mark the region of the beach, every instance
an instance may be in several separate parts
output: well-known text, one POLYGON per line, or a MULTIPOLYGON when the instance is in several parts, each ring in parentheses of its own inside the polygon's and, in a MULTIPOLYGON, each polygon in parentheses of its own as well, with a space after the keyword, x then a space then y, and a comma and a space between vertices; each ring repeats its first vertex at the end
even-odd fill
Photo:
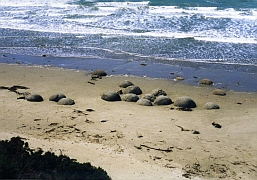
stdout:
POLYGON ((89 162, 93 165, 104 169, 112 179, 185 179, 189 178, 196 179, 256 179, 257 175, 256 137, 257 133, 256 113, 257 97, 256 92, 238 92, 225 89, 227 95, 223 96, 212 95, 212 91, 218 87, 210 85, 189 85, 182 81, 178 81, 125 75, 113 75, 100 78, 102 79, 91 80, 91 74, 82 70, 73 70, 44 66, 37 67, 31 66, 0 64, 0 87, 24 86, 29 89, 17 89, 19 93, 28 92, 34 94, 40 94, 45 101, 39 102, 30 102, 22 98, 16 93, 3 88, 0 89, 0 119, 1 123, 0 130, 0 139, 9 139, 14 136, 24 137, 32 148, 41 148, 45 151, 51 151, 57 154, 64 154, 81 162, 89 162), (142 89, 142 95, 150 93, 157 88, 164 90, 173 102, 179 97, 187 96, 194 100, 197 106, 190 111, 185 111, 177 109, 174 104, 162 106, 141 106, 135 103, 122 101, 110 102, 101 99, 101 95, 108 90, 115 91, 120 91, 119 83, 127 79, 142 89), (60 105, 48 99, 53 93, 62 93, 75 101, 75 105, 60 105), (202 107, 206 102, 213 102, 219 105, 220 109, 207 110, 202 107), (218 129, 214 124, 220 124, 218 129))

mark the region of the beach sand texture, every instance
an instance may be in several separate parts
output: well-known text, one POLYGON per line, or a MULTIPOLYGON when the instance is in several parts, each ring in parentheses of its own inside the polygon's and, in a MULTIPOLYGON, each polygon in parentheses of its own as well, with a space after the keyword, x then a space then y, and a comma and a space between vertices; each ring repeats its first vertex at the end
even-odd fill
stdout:
POLYGON ((32 67, 0 64, 0 87, 11 87, 15 85, 23 86, 30 89, 17 89, 19 93, 26 92, 40 94, 45 100, 41 102, 31 102, 21 99, 19 95, 4 88, 0 89, 0 139, 8 139, 16 135, 26 138, 32 148, 40 147, 45 151, 51 151, 57 154, 61 153, 76 159, 80 162, 91 162, 92 165, 101 167, 114 179, 185 179, 189 177, 196 179, 220 178, 229 179, 257 179, 257 110, 257 94, 227 91, 225 96, 219 96, 211 94, 215 87, 204 85, 190 86, 177 81, 131 77, 104 77, 92 82, 90 74, 80 71, 41 67, 32 67), (144 94, 151 93, 153 89, 159 88, 165 91, 173 101, 182 96, 188 96, 196 102, 197 107, 189 111, 177 110, 174 105, 160 106, 140 106, 135 103, 122 101, 114 102, 108 102, 101 99, 101 95, 107 90, 120 91, 119 83, 124 80, 128 80, 140 87, 144 94), (60 105, 53 101, 49 101, 49 97, 55 93, 62 93, 74 100, 75 104, 70 106, 60 105), (213 102, 219 105, 220 109, 207 110, 202 107, 206 102, 213 102), (217 129, 213 124, 218 124, 222 127, 217 129))

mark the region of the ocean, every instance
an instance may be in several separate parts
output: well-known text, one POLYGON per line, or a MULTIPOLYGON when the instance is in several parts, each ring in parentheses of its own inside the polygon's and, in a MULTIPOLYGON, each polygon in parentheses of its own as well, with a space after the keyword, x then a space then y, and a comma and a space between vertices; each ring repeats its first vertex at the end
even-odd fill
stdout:
MULTIPOLYGON (((88 61, 94 68, 100 59, 105 61, 104 68, 113 63, 115 65, 110 72, 114 73, 142 75, 146 74, 155 77, 174 78, 168 72, 173 70, 180 74, 179 69, 186 68, 208 72, 208 69, 230 72, 241 75, 239 77, 231 76, 231 78, 238 78, 245 81, 241 78, 255 79, 246 86, 238 90, 257 91, 256 79, 257 67, 257 0, 155 0, 145 1, 133 0, 127 1, 119 0, 113 1, 103 0, 0 0, 0 55, 15 54, 21 58, 20 63, 41 65, 42 63, 61 67, 85 69, 88 61), (150 70, 137 74, 136 62, 151 64, 150 70), (52 59, 46 61, 40 58, 43 54, 52 59), (38 58, 22 58, 18 55, 25 55, 38 58), (129 67, 124 65, 129 62, 133 66, 129 67), (158 75, 167 71, 168 75, 158 75), (116 67, 119 71, 112 70, 116 67)), ((1 57, 0 62, 11 62, 1 57)))

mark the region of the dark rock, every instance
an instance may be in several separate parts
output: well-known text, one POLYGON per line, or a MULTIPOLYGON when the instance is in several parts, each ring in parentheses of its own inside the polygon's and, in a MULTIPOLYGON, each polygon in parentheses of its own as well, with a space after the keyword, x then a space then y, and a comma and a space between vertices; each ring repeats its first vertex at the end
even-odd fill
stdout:
POLYGON ((107 73, 105 71, 101 70, 95 70, 97 71, 93 71, 91 76, 93 77, 91 78, 95 77, 93 78, 101 78, 103 76, 107 76, 107 73))
POLYGON ((119 87, 125 88, 129 86, 133 86, 133 83, 127 80, 122 81, 119 85, 119 87))
POLYGON ((221 128, 222 126, 220 124, 213 122, 212 125, 216 128, 221 128))
POLYGON ((203 79, 199 81, 199 84, 212 85, 213 83, 214 82, 209 79, 203 79))
POLYGON ((156 96, 164 95, 165 97, 167 95, 166 92, 161 89, 154 89, 152 92, 153 95, 156 96))
POLYGON ((196 103, 190 98, 186 96, 182 96, 184 97, 181 97, 175 100, 177 101, 174 102, 174 106, 180 107, 183 108, 194 108, 196 107, 196 103))
POLYGON ((168 97, 163 95, 161 95, 157 97, 154 102, 154 105, 168 105, 172 104, 172 100, 168 97))
POLYGON ((225 96, 226 94, 226 92, 224 90, 220 89, 216 89, 212 91, 213 96, 214 95, 225 96))
POLYGON ((103 100, 108 101, 121 101, 120 95, 116 92, 114 91, 108 91, 104 93, 101 97, 103 100))
POLYGON ((39 102, 43 101, 43 99, 41 95, 37 94, 30 94, 28 95, 24 98, 28 101, 35 102, 39 102))
POLYGON ((216 104, 212 102, 206 102, 208 103, 204 104, 203 108, 208 110, 215 109, 219 109, 219 106, 216 104))
POLYGON ((134 94, 138 95, 142 94, 142 90, 137 86, 129 86, 125 88, 123 92, 125 94, 131 93, 134 94))
POLYGON ((75 104, 74 100, 73 100, 69 98, 63 98, 59 100, 58 103, 60 105, 74 105, 75 104))
POLYGON ((130 94, 125 94, 122 96, 122 100, 124 101, 131 102, 136 102, 140 99, 139 98, 136 94, 128 93, 130 94))
POLYGON ((54 94, 49 97, 49 101, 53 101, 58 102, 60 99, 65 98, 67 97, 65 95, 61 93, 56 93, 58 94, 54 94))
POLYGON ((152 106, 151 100, 150 102, 148 99, 140 99, 136 102, 138 105, 147 106, 152 106))
POLYGON ((152 102, 155 102, 153 101, 157 98, 152 94, 144 94, 146 95, 142 96, 142 99, 147 99, 152 102))

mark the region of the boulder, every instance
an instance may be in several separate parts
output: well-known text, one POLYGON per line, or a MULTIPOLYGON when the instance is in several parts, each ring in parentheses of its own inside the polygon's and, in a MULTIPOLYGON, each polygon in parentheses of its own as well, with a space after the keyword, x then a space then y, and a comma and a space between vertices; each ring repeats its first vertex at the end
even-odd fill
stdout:
POLYGON ((93 77, 91 78, 101 78, 103 76, 107 76, 107 73, 105 71, 101 70, 96 70, 94 71, 93 71, 91 76, 93 77))
POLYGON ((54 94, 49 97, 49 100, 52 101, 58 102, 60 99, 65 98, 67 97, 65 95, 61 93, 56 93, 58 94, 54 94))
POLYGON ((139 99, 136 103, 139 105, 146 106, 152 106, 151 100, 150 102, 148 99, 141 99, 143 98, 139 99))
POLYGON ((120 95, 116 92, 114 91, 108 91, 104 93, 101 97, 101 99, 105 100, 106 101, 121 101, 120 95))
POLYGON ((216 104, 212 102, 208 102, 202 106, 204 107, 203 108, 208 110, 215 109, 219 109, 219 106, 216 104))
POLYGON ((142 90, 137 86, 129 86, 125 88, 123 92, 125 94, 131 93, 134 94, 138 95, 142 94, 142 90))
POLYGON ((157 88, 158 89, 154 89, 152 92, 153 95, 156 96, 164 95, 165 97, 167 95, 166 92, 161 89, 157 88))
POLYGON ((213 96, 214 95, 225 96, 226 94, 226 92, 224 90, 220 89, 216 89, 212 91, 213 96))
POLYGON ((214 82, 209 79, 203 79, 199 81, 199 84, 212 85, 213 83, 214 82))
POLYGON ((142 99, 147 99, 152 102, 155 102, 153 101, 157 98, 152 94, 144 94, 146 95, 142 96, 142 99))
POLYGON ((163 95, 161 95, 157 97, 154 102, 154 105, 168 105, 172 104, 172 100, 168 97, 163 95))
POLYGON ((119 85, 119 87, 125 88, 129 86, 133 86, 133 83, 127 80, 122 81, 119 85))
POLYGON ((43 99, 41 95, 37 94, 30 94, 25 97, 25 98, 27 101, 34 102, 39 102, 43 101, 43 99))
POLYGON ((174 107, 175 106, 182 108, 194 108, 196 107, 196 103, 190 98, 186 96, 182 96, 184 97, 180 97, 177 99, 176 100, 174 103, 174 107))
POLYGON ((73 100, 69 98, 64 98, 60 99, 57 103, 57 104, 62 105, 74 105, 75 104, 74 100, 73 100))
POLYGON ((122 100, 124 101, 131 102, 136 102, 140 99, 139 98, 136 94, 128 93, 130 94, 125 94, 122 96, 122 100))

